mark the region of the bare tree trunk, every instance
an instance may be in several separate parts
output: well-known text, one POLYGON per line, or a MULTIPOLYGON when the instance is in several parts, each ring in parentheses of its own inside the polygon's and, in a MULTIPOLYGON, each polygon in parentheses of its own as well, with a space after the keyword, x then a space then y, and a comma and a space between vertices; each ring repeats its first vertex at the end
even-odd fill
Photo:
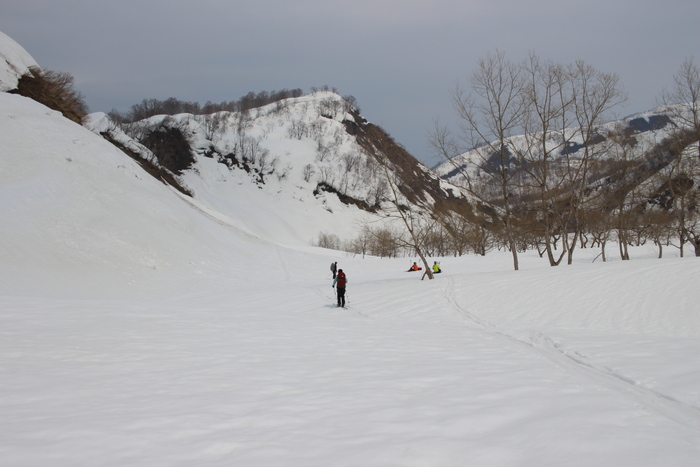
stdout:
POLYGON ((601 247, 602 261, 605 262, 606 262, 606 254, 605 252, 606 240, 601 240, 601 247))
POLYGON ((573 238, 571 243, 567 248, 567 265, 571 265, 573 261, 573 254, 576 247, 577 242, 579 235, 580 234, 578 229, 576 230, 575 230, 573 238))
POLYGON ((618 233, 618 240, 620 252, 621 259, 624 261, 625 260, 629 260, 629 256, 627 242, 626 237, 621 235, 622 234, 618 233))

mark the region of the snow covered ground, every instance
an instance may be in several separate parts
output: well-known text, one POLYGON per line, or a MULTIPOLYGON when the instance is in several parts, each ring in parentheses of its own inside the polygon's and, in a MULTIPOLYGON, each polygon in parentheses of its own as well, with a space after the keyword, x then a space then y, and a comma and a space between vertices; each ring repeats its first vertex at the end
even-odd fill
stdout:
MULTIPOLYGON (((266 278, 237 281, 224 277, 212 284, 174 290, 169 298, 78 299, 1 295, 0 418, 2 465, 136 465, 415 466, 512 465, 693 466, 700 457, 700 343, 697 282, 700 262, 694 258, 582 264, 550 270, 532 256, 524 259, 522 272, 509 271, 507 255, 442 259, 444 273, 432 282, 402 271, 408 261, 349 258, 278 249, 266 278), (333 292, 326 268, 334 258, 349 275, 347 311, 333 306, 333 292)), ((250 251, 253 260, 263 249, 250 251)))
MULTIPOLYGON (((29 99, 0 92, 0 466, 9 466, 524 466, 696 466, 700 457, 700 259, 679 257, 668 248, 662 261, 648 245, 632 249, 632 261, 592 262, 599 251, 578 250, 575 265, 550 268, 532 252, 521 257, 521 271, 512 271, 509 254, 493 252, 484 257, 441 258, 444 273, 431 282, 404 271, 413 259, 356 258, 299 244, 282 246, 273 239, 252 236, 244 218, 233 220, 198 202, 185 201, 99 137, 29 99), (336 309, 328 267, 333 260, 348 274, 348 309, 336 309)), ((271 202, 261 202, 256 222, 263 224, 271 202)), ((289 204, 284 211, 291 226, 297 215, 289 204)), ((251 207, 260 201, 249 192, 251 207)))

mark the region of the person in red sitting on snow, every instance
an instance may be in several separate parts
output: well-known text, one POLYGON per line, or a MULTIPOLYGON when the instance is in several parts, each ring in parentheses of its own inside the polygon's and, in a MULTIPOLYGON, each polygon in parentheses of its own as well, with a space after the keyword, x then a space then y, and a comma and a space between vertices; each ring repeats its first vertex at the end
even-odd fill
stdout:
POLYGON ((414 262, 412 266, 411 266, 407 272, 417 271, 422 270, 422 268, 418 266, 416 262, 414 262))

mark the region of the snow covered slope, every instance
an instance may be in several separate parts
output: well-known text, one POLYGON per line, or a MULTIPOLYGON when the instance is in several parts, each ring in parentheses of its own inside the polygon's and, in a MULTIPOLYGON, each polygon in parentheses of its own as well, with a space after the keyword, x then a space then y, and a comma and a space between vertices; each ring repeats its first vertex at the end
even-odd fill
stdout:
POLYGON ((8 36, 0 31, 0 92, 5 92, 16 88, 19 78, 23 75, 29 72, 29 68, 39 67, 35 60, 27 53, 25 49, 8 36))
POLYGON ((77 293, 81 297, 108 291, 118 295, 129 290, 142 291, 183 280, 183 273, 197 277, 205 263, 208 280, 246 277, 255 271, 245 271, 237 265, 248 261, 249 243, 258 241, 244 234, 220 218, 204 215, 195 204, 186 202, 173 190, 146 174, 138 164, 101 138, 42 105, 21 96, 0 93, 0 139, 2 143, 0 167, 0 205, 3 227, 0 231, 0 245, 3 261, 1 285, 3 293, 22 294, 50 293, 59 295, 77 293))

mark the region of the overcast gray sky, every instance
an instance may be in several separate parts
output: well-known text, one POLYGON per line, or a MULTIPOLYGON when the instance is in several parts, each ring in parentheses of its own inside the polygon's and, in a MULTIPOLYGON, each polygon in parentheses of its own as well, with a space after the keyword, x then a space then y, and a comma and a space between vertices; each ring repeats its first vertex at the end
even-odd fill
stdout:
POLYGON ((124 110, 146 98, 166 99, 170 97, 203 103, 236 99, 250 92, 300 88, 305 91, 325 85, 337 88, 340 94, 355 96, 366 119, 380 125, 420 160, 432 166, 437 160, 430 155, 427 135, 435 116, 448 125, 454 117, 449 95, 456 82, 466 83, 479 58, 498 49, 517 62, 533 51, 542 58, 566 64, 580 59, 602 71, 618 73, 630 97, 620 116, 654 108, 662 89, 671 85, 673 75, 685 57, 700 59, 700 0, 434 0, 428 1, 406 0, 188 0, 0 0, 0 30, 22 45, 44 69, 71 72, 92 111, 124 110))

